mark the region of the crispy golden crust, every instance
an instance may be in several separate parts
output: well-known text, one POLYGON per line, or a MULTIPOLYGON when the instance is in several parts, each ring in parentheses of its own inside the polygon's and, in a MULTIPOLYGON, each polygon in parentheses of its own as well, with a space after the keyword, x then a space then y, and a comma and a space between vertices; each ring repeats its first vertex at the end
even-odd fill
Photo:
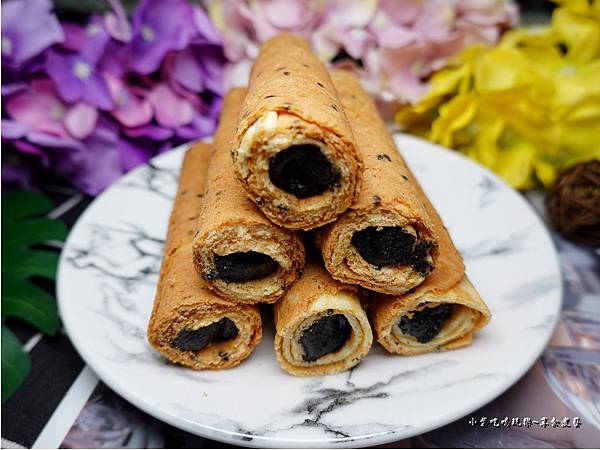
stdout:
POLYGON ((233 159, 237 174, 252 199, 271 221, 286 228, 307 230, 331 222, 353 202, 360 182, 361 163, 355 147, 352 132, 330 79, 323 65, 310 50, 307 42, 300 37, 283 34, 264 42, 252 71, 247 95, 244 101, 233 145, 233 159), (317 145, 340 174, 339 185, 321 194, 301 200, 277 187, 269 179, 269 160, 278 152, 292 145, 310 143, 317 145))
POLYGON ((225 97, 218 130, 215 135, 215 151, 210 161, 202 211, 198 223, 198 229, 193 241, 194 262, 197 272, 206 279, 210 279, 210 274, 215 272, 215 255, 223 256, 231 253, 254 251, 268 255, 279 263, 279 269, 271 275, 260 279, 243 282, 228 282, 218 279, 209 280, 209 287, 227 299, 244 303, 273 303, 282 296, 287 289, 297 278, 304 263, 304 246, 298 234, 280 227, 271 223, 248 197, 235 175, 231 155, 231 143, 242 103, 245 96, 245 89, 233 89, 225 97))
POLYGON ((314 376, 341 372, 356 366, 368 352, 372 343, 372 332, 365 312, 358 297, 356 287, 340 283, 332 279, 319 262, 309 261, 299 279, 279 302, 274 305, 274 315, 276 327, 276 334, 274 344, 277 358, 282 368, 290 374, 298 376, 314 376), (339 351, 325 355, 315 361, 307 362, 302 358, 303 352, 299 339, 307 328, 324 316, 334 314, 344 314, 352 329, 351 337, 339 351))
POLYGON ((368 227, 399 226, 416 236, 418 241, 424 241, 433 246, 428 255, 434 268, 438 257, 437 238, 419 192, 410 179, 408 168, 399 154, 372 100, 361 87, 359 81, 348 72, 332 71, 331 76, 352 128, 358 150, 364 165, 362 185, 356 202, 333 223, 322 228, 316 237, 327 268, 334 278, 345 283, 358 284, 368 289, 382 293, 401 294, 417 286, 428 276, 409 265, 388 265, 377 267, 365 261, 351 242, 353 234, 368 227))
POLYGON ((235 366, 248 357, 262 337, 262 322, 257 306, 238 304, 222 299, 210 291, 206 283, 195 272, 192 262, 192 248, 191 243, 201 206, 201 199, 204 190, 208 163, 212 147, 202 143, 198 143, 186 153, 181 172, 178 191, 169 222, 169 227, 154 305, 147 332, 148 340, 153 347, 173 362, 197 369, 223 369, 235 366), (236 337, 227 341, 214 343, 199 351, 184 351, 173 348, 170 343, 182 330, 194 330, 218 321, 225 317, 232 319, 239 331, 236 337))

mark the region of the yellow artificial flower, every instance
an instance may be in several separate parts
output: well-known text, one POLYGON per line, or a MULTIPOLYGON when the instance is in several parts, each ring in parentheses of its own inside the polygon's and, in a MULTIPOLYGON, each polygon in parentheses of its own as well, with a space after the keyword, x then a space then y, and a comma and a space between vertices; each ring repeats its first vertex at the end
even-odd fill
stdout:
POLYGON ((547 186, 552 183, 560 170, 581 161, 600 158, 600 0, 560 0, 549 26, 524 27, 508 31, 495 48, 474 47, 465 50, 445 68, 432 76, 429 90, 419 104, 401 109, 395 116, 397 122, 411 132, 416 128, 430 140, 460 151, 495 171, 516 189, 532 188, 538 181, 547 186))

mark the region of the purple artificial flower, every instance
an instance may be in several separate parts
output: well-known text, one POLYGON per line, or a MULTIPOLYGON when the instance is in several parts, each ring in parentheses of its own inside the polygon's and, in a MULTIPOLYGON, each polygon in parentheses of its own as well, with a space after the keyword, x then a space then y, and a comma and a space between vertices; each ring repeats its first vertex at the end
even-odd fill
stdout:
POLYGON ((27 89, 28 87, 27 83, 21 81, 17 81, 17 82, 2 85, 1 88, 1 94, 3 97, 7 97, 16 93, 23 90, 27 89))
POLYGON ((105 46, 111 38, 104 29, 100 18, 94 18, 86 28, 85 41, 78 53, 53 50, 49 52, 46 61, 46 71, 55 84, 59 94, 66 102, 76 102, 82 100, 104 110, 111 109, 113 105, 107 83, 103 76, 97 68, 97 64, 104 52, 105 46))
POLYGON ((132 70, 141 74, 148 74, 156 71, 169 51, 176 50, 181 50, 186 47, 197 31, 194 11, 190 4, 183 0, 141 0, 133 15, 133 36, 129 45, 129 65, 132 70))
POLYGON ((221 35, 204 10, 196 6, 193 6, 193 18, 196 30, 199 34, 195 39, 198 44, 200 40, 204 43, 209 43, 222 46, 222 40, 221 35))
POLYGON ((26 184, 40 166, 65 178, 89 195, 96 195, 124 172, 173 147, 214 133, 224 91, 223 72, 225 61, 220 34, 202 9, 183 0, 142 0, 134 10, 132 26, 118 0, 108 0, 113 10, 103 16, 93 16, 86 27, 70 23, 58 23, 52 14, 49 0, 27 0, 19 3, 21 11, 27 10, 22 4, 45 5, 46 19, 40 21, 45 27, 54 20, 55 33, 46 31, 46 44, 37 46, 40 51, 8 55, 4 50, 13 50, 12 43, 17 36, 20 43, 30 35, 41 41, 34 32, 25 37, 17 19, 6 27, 4 22, 15 10, 14 2, 2 4, 3 22, 3 68, 9 72, 2 87, 3 106, 2 139, 12 144, 5 180, 26 184))
POLYGON ((64 34, 64 40, 58 45, 62 48, 74 52, 80 52, 86 42, 86 28, 77 24, 71 23, 60 23, 64 34))
POLYGON ((115 125, 106 120, 100 120, 98 125, 92 134, 82 141, 85 151, 81 153, 77 161, 63 161, 63 168, 70 171, 70 176, 76 186, 90 195, 96 196, 120 177, 123 172, 123 168, 118 149, 119 142, 118 131, 115 125))
POLYGON ((1 130, 3 139, 19 139, 25 136, 29 129, 29 127, 17 121, 12 120, 8 119, 1 119, 1 130))
POLYGON ((49 46, 62 41, 64 37, 62 29, 57 19, 52 13, 52 2, 48 0, 29 0, 25 1, 6 1, 1 4, 1 40, 2 64, 17 69, 27 61, 38 55, 49 46))
POLYGON ((147 139, 138 139, 136 140, 121 138, 118 143, 118 151, 121 163, 121 164, 126 171, 130 170, 147 161, 152 157, 153 157, 156 151, 155 146, 156 148, 155 142, 147 139))
POLYGON ((34 130, 30 130, 23 136, 24 140, 13 141, 19 152, 38 155, 47 161, 45 165, 49 166, 58 174, 70 180, 78 188, 90 195, 95 196, 117 179, 123 171, 118 151, 118 132, 115 125, 101 118, 92 133, 82 140, 65 137, 34 130))
MULTIPOLYGON (((2 141, 11 141, 18 152, 23 154, 37 157, 43 167, 49 167, 49 157, 42 149, 32 144, 25 139, 32 130, 27 126, 15 121, 7 119, 2 119, 2 141)), ((31 175, 32 171, 27 172, 31 175)))
POLYGON ((193 92, 200 92, 203 90, 208 90, 219 95, 224 95, 225 88, 223 80, 224 78, 224 67, 225 59, 221 48, 217 46, 200 44, 197 45, 191 44, 187 48, 174 54, 172 58, 168 58, 165 64, 169 75, 173 80, 186 89, 193 92))
POLYGON ((19 159, 16 155, 12 155, 5 160, 3 157, 1 170, 2 176, 2 184, 14 184, 25 190, 31 190, 33 185, 33 172, 32 167, 19 160, 19 159))
POLYGON ((142 126, 131 128, 123 128, 123 133, 127 136, 134 138, 146 138, 150 139, 154 141, 164 141, 170 139, 174 135, 174 131, 170 128, 163 127, 158 125, 150 124, 142 126))

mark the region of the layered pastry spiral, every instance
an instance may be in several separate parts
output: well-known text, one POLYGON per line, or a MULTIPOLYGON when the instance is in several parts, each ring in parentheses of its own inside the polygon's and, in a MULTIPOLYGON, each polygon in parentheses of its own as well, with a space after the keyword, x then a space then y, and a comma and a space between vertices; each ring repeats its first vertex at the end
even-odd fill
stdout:
POLYGON ((332 279, 323 267, 314 260, 309 260, 301 277, 274 307, 276 333, 274 345, 276 354, 281 367, 290 374, 301 376, 310 376, 337 373, 351 368, 358 364, 370 349, 373 337, 370 325, 357 293, 356 287, 342 284, 332 279))

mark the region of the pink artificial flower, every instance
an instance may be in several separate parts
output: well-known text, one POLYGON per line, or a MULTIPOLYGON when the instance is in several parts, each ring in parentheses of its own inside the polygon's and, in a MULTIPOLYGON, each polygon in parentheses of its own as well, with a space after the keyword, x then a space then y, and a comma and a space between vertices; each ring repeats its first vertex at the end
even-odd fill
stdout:
POLYGON ((145 98, 147 92, 141 88, 134 88, 127 86, 121 78, 106 73, 105 76, 111 95, 114 107, 109 113, 114 117, 125 127, 138 127, 147 124, 152 120, 154 113, 151 102, 145 98))
POLYGON ((312 40, 312 44, 316 53, 320 58, 328 60, 336 56, 343 47, 350 56, 356 59, 360 59, 369 47, 375 45, 375 38, 369 31, 367 27, 372 21, 377 11, 377 2, 373 0, 351 0, 346 2, 332 1, 321 20, 321 25, 312 40))
POLYGON ((156 121, 161 125, 165 127, 171 127, 176 128, 190 123, 194 115, 194 109, 191 102, 175 93, 167 83, 158 83, 151 91, 148 98, 154 108, 156 121))
POLYGON ((33 130, 61 137, 72 137, 81 140, 91 134, 95 127, 98 117, 98 111, 90 105, 80 102, 70 105, 65 104, 58 96, 52 83, 49 79, 32 80, 29 89, 17 93, 9 98, 6 103, 6 111, 10 117, 33 130))
POLYGON ((332 0, 328 1, 254 0, 211 0, 209 10, 214 21, 219 27, 223 36, 225 54, 229 61, 226 71, 226 85, 230 86, 246 84, 252 61, 256 58, 261 43, 278 33, 289 32, 305 36, 311 43, 316 54, 321 60, 331 63, 345 53, 355 60, 353 67, 371 93, 379 99, 417 102, 429 88, 427 80, 433 71, 443 67, 449 59, 467 46, 477 43, 495 44, 503 30, 515 25, 518 20, 518 10, 513 0, 332 0))
POLYGON ((109 4, 111 5, 112 11, 107 12, 104 17, 104 26, 110 36, 117 41, 124 43, 129 42, 133 36, 133 32, 125 11, 119 0, 108 0, 109 4))
POLYGON ((77 139, 84 139, 94 130, 98 117, 98 111, 92 106, 83 102, 78 102, 68 108, 64 116, 64 125, 71 136, 77 139))

